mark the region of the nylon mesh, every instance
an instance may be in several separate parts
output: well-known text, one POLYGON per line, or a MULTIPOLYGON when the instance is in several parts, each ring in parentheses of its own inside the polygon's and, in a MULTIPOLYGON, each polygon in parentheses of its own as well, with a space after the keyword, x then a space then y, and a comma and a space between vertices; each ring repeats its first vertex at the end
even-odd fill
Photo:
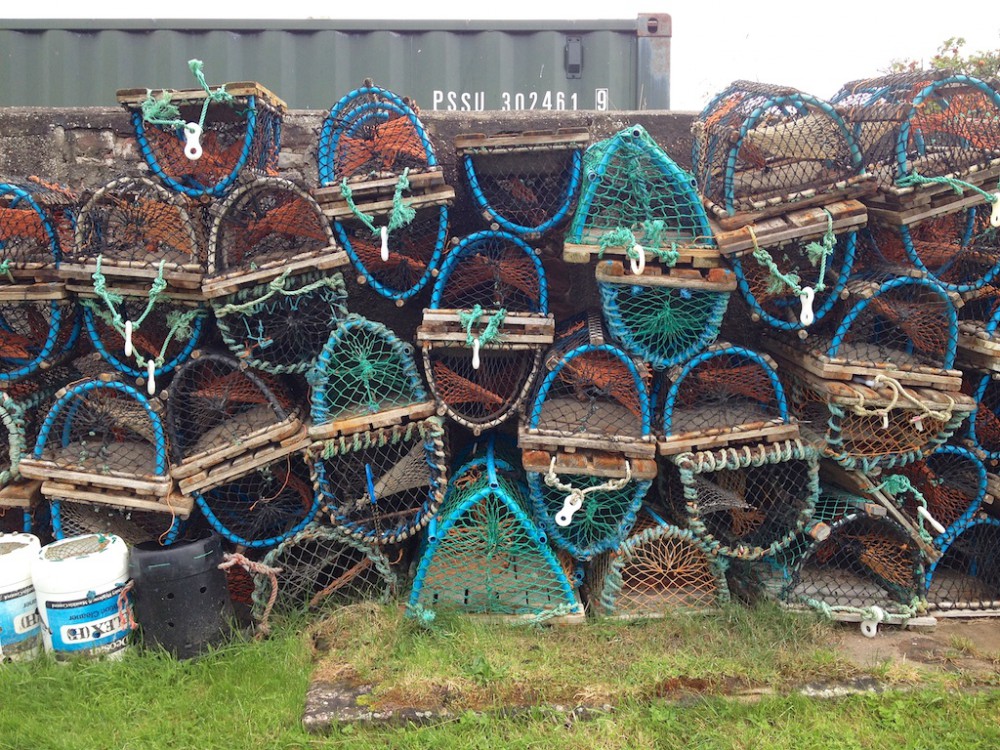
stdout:
POLYGON ((929 571, 927 581, 927 600, 930 607, 964 609, 997 608, 1000 597, 1000 526, 993 521, 973 523, 957 534, 943 550, 943 554, 933 570, 929 571))

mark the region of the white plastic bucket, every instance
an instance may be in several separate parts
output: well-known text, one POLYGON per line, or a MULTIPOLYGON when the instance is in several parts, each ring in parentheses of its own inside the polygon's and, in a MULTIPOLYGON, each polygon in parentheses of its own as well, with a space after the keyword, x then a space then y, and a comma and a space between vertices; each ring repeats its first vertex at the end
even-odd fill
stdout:
POLYGON ((58 658, 74 655, 120 657, 126 648, 132 628, 131 597, 122 595, 128 582, 128 547, 122 539, 114 535, 88 534, 62 539, 41 548, 32 565, 32 576, 43 626, 42 633, 45 648, 58 658))
POLYGON ((25 533, 13 534, 0 534, 0 662, 4 661, 31 658, 37 654, 41 643, 41 629, 31 571, 33 561, 40 549, 40 542, 36 536, 25 533))

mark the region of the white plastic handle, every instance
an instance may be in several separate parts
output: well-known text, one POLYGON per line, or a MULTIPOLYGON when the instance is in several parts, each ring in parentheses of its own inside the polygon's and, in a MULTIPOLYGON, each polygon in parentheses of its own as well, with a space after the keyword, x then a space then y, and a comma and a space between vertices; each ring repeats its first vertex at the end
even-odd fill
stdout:
POLYGON ((910 421, 915 427, 918 432, 924 432, 923 419, 923 415, 919 415, 914 417, 910 421))
POLYGON ((889 426, 889 420, 888 411, 882 413, 882 430, 888 430, 889 426))
POLYGON ((995 228, 1000 227, 1000 192, 994 194, 995 200, 992 205, 992 209, 990 219, 991 226, 995 228))
POLYGON ((634 275, 641 275, 644 270, 646 262, 645 252, 644 247, 637 243, 632 247, 637 253, 636 257, 629 256, 630 268, 634 275))
POLYGON ((556 514, 555 519, 557 525, 561 527, 566 527, 570 525, 574 514, 583 506, 583 498, 572 495, 568 495, 565 500, 562 509, 556 514))
POLYGON ((131 320, 126 320, 124 326, 124 353, 125 357, 131 357, 134 351, 132 337, 133 328, 131 320))
POLYGON ((815 297, 815 290, 811 287, 802 287, 800 296, 802 307, 800 315, 800 323, 805 327, 811 326, 815 320, 813 305, 815 297))
POLYGON ((474 370, 478 370, 480 367, 480 340, 478 337, 473 340, 472 351, 472 366, 474 370))
POLYGON ((154 361, 151 359, 147 361, 147 392, 150 396, 155 395, 156 391, 155 378, 155 374, 156 366, 154 361))
POLYGON ((380 231, 381 243, 381 260, 386 263, 389 259, 388 234, 388 227, 381 227, 380 231))
POLYGON ((185 144, 184 153, 189 160, 196 160, 200 159, 203 153, 202 147, 200 143, 200 138, 202 134, 202 128, 198 123, 188 122, 184 127, 185 144))
POLYGON ((927 523, 933 527, 938 534, 943 534, 946 532, 946 528, 936 520, 926 508, 922 506, 918 506, 917 509, 918 514, 924 518, 927 523))
POLYGON ((862 620, 861 625, 861 631, 863 635, 869 638, 875 638, 878 632, 878 624, 885 620, 885 614, 884 610, 877 606, 872 606, 871 609, 874 618, 862 620))

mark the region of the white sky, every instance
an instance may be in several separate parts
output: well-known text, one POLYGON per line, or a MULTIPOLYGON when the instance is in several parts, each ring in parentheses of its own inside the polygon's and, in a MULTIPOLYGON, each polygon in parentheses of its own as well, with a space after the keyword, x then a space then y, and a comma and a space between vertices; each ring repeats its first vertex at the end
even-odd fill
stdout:
POLYGON ((896 58, 928 59, 948 37, 966 37, 966 51, 1000 48, 1000 4, 986 0, 840 0, 816 3, 810 0, 722 0, 708 1, 634 0, 495 0, 491 2, 431 3, 408 0, 379 0, 375 2, 348 2, 344 0, 281 0, 277 2, 234 0, 140 3, 135 0, 102 0, 85 4, 76 0, 41 0, 33 3, 6 3, 2 13, 9 18, 135 18, 137 6, 156 13, 158 18, 254 18, 297 19, 314 18, 390 20, 415 19, 633 19, 641 12, 666 12, 673 18, 671 101, 674 109, 700 109, 712 95, 737 78, 794 86, 819 97, 830 98, 843 82, 880 73, 896 58))

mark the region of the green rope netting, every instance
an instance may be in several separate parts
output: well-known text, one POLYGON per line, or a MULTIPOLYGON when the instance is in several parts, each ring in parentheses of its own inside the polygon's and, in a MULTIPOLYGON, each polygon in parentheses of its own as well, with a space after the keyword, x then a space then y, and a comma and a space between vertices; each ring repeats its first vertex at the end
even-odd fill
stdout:
POLYGON ((499 338, 501 329, 507 314, 506 309, 500 309, 489 318, 486 326, 478 336, 474 335, 473 329, 480 321, 484 313, 483 307, 477 303, 470 311, 459 311, 459 321, 466 333, 466 345, 471 347, 475 339, 479 340, 480 346, 484 347, 499 338))
POLYGON ((971 183, 950 176, 935 176, 929 177, 920 174, 915 170, 897 180, 896 184, 901 187, 918 186, 930 184, 941 184, 946 185, 959 195, 963 195, 965 191, 973 192, 981 196, 990 204, 996 204, 1000 199, 995 192, 991 193, 971 183))

